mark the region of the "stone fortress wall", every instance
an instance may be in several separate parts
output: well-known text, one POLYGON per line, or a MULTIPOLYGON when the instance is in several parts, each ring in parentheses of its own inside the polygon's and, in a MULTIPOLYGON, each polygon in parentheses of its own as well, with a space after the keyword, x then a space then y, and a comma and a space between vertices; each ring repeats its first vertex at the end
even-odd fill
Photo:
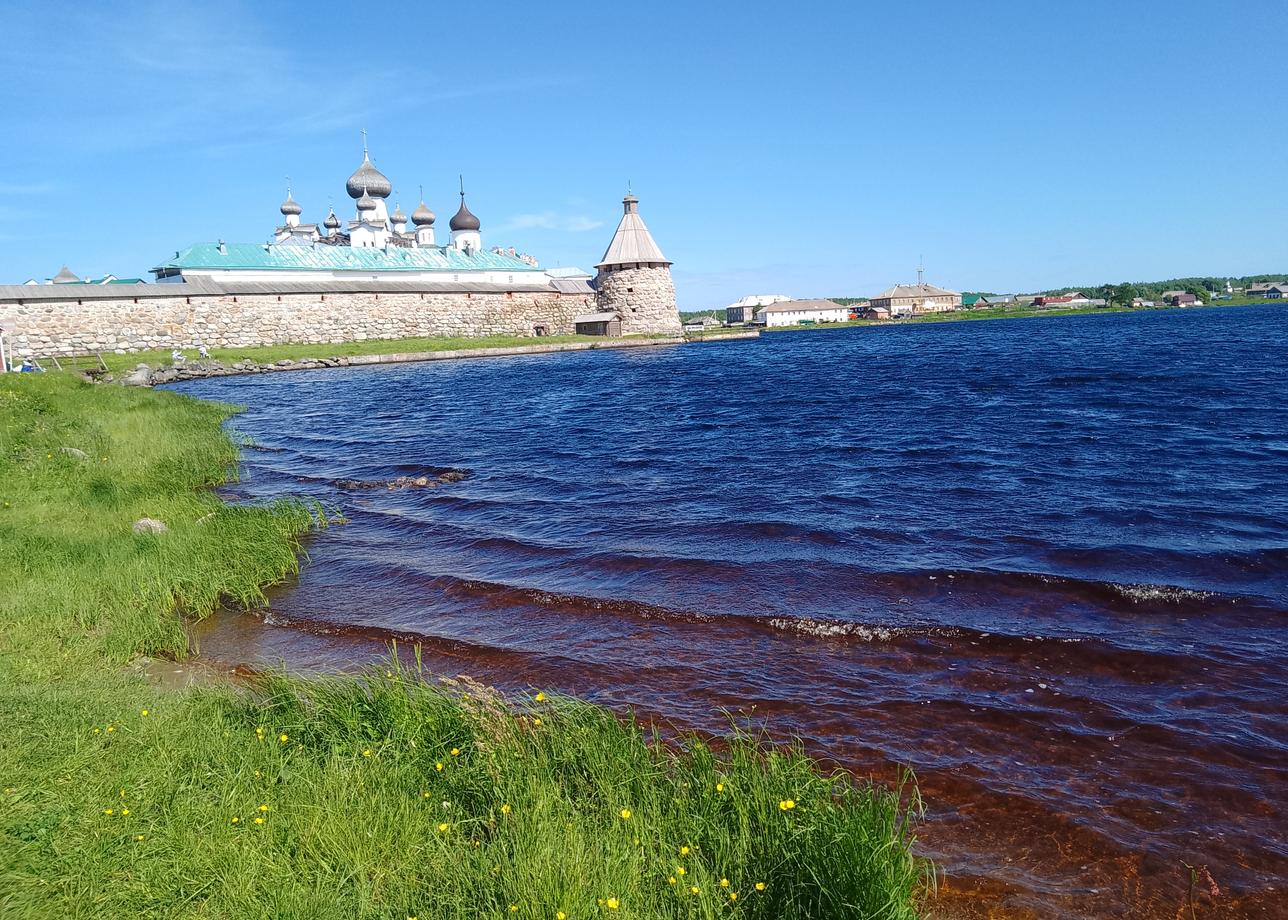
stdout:
POLYGON ((597 302, 600 310, 614 312, 621 316, 623 334, 643 333, 679 335, 682 331, 673 282, 669 268, 662 266, 642 266, 599 273, 597 280, 597 302))
MULTIPOLYGON (((78 286, 76 292, 50 291, 51 286, 30 286, 0 297, 0 324, 12 353, 18 357, 73 356, 104 352, 133 352, 154 349, 255 346, 290 343, 311 344, 418 337, 512 335, 523 336, 572 334, 575 316, 597 310, 594 294, 567 294, 548 290, 465 292, 381 292, 168 294, 169 285, 130 285, 139 296, 122 295, 120 286, 111 292, 78 286)), ((653 331, 624 321, 623 333, 653 331)))

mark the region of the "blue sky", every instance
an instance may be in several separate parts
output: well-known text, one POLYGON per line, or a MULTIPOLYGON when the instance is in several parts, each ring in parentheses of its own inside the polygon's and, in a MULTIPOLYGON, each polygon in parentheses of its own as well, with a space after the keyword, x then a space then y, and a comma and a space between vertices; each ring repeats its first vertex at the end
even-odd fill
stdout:
POLYGON ((368 129, 372 156, 409 212, 421 183, 443 226, 455 207, 456 175, 464 172, 471 209, 482 219, 485 245, 513 245, 551 264, 593 266, 610 239, 628 178, 641 199, 641 211, 674 268, 682 310, 720 306, 744 294, 778 292, 802 297, 870 294, 914 275, 923 256, 928 280, 961 290, 1018 291, 1072 284, 1288 270, 1288 5, 1278 2, 913 3, 347 3, 16 3, 0 0, 0 139, 0 283, 48 277, 64 262, 81 274, 137 275, 193 241, 263 241, 277 223, 287 174, 308 220, 320 220, 330 203, 349 217, 343 181, 361 160, 360 128, 368 129))

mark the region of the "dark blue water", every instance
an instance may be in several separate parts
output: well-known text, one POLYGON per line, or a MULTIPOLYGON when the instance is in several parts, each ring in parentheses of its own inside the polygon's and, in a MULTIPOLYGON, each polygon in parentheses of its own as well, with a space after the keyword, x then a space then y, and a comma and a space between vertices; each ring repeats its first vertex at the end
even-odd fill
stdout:
POLYGON ((914 766, 932 811, 922 837, 962 902, 1048 916, 1174 916, 1189 879, 1179 863, 1206 864, 1224 888, 1211 916, 1283 916, 1288 847, 1288 307, 1254 307, 768 334, 757 341, 305 372, 199 381, 184 391, 248 405, 234 425, 263 448, 247 452, 242 495, 312 494, 350 519, 316 538, 299 581, 277 592, 265 617, 223 616, 198 631, 203 651, 218 658, 330 667, 370 660, 391 637, 418 643, 431 667, 513 688, 537 686, 576 694, 689 728, 719 727, 721 707, 764 721, 773 734, 802 736, 815 753, 885 780, 899 763, 914 766), (398 477, 424 475, 427 488, 360 488, 398 477), (466 474, 460 482, 431 479, 449 469, 466 474))

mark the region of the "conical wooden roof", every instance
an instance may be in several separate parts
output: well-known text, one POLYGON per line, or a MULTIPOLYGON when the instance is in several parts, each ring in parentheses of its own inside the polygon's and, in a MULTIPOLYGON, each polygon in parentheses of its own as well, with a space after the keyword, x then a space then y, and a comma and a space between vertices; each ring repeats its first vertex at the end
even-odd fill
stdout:
POLYGON ((638 199, 629 193, 623 200, 624 214, 605 254, 597 268, 611 267, 625 264, 650 263, 671 264, 661 252, 638 212, 638 199))

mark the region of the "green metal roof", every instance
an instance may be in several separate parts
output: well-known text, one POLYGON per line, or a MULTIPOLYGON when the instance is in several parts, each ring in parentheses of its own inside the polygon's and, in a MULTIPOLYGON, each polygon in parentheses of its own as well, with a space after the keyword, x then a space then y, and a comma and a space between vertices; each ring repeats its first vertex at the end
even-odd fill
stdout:
POLYGON ((541 270, 515 258, 482 250, 471 254, 449 248, 409 248, 393 247, 382 249, 320 244, 297 245, 225 244, 222 253, 218 243, 199 243, 177 253, 175 257, 159 264, 153 271, 172 269, 221 269, 358 271, 441 271, 445 272, 486 271, 536 272, 541 270))

